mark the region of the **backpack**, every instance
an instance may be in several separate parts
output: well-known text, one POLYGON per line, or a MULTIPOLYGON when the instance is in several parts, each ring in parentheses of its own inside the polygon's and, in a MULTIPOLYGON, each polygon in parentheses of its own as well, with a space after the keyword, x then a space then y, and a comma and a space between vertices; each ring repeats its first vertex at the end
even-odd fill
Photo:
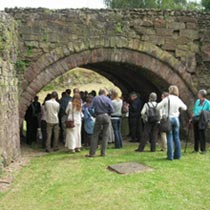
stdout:
POLYGON ((149 103, 147 103, 148 108, 147 113, 147 118, 149 123, 155 123, 159 121, 160 119, 159 111, 157 109, 157 104, 155 107, 151 102, 152 106, 151 107, 149 103))

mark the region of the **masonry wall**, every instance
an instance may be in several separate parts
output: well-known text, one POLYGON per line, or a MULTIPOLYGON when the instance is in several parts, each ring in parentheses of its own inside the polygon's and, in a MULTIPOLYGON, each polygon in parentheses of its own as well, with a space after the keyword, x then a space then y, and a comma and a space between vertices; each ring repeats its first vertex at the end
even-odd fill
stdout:
POLYGON ((210 86, 206 78, 209 74, 208 70, 203 69, 209 69, 209 62, 210 58, 208 45, 210 38, 209 34, 210 14, 202 12, 180 11, 170 11, 154 10, 150 9, 146 10, 142 9, 122 10, 91 10, 87 9, 79 10, 66 9, 62 10, 32 9, 8 9, 7 12, 18 22, 20 39, 19 45, 21 53, 18 59, 25 62, 25 66, 30 66, 44 54, 47 53, 60 46, 64 46, 70 43, 79 42, 84 39, 88 46, 90 38, 101 38, 102 41, 109 37, 123 37, 126 43, 128 38, 135 38, 141 41, 153 44, 165 51, 171 54, 186 66, 186 70, 190 75, 192 79, 192 86, 196 89, 204 87, 210 91, 210 86))
POLYGON ((15 160, 20 153, 19 123, 18 104, 18 81, 16 75, 16 71, 15 67, 17 46, 16 25, 15 21, 7 14, 3 12, 0 12, 0 174, 2 166, 8 165, 11 161, 15 160))
MULTIPOLYGON (((210 93, 210 13, 199 12, 181 11, 141 10, 142 9, 124 10, 74 10, 70 9, 62 10, 32 9, 8 9, 4 12, 0 12, 0 122, 0 164, 7 165, 20 154, 19 130, 18 115, 18 103, 20 94, 29 83, 25 77, 27 70, 31 66, 44 55, 51 52, 58 47, 64 49, 61 53, 65 54, 65 47, 71 50, 81 43, 91 47, 94 41, 94 46, 101 45, 103 42, 105 46, 108 37, 113 37, 110 42, 117 42, 120 40, 128 43, 130 38, 135 39, 143 43, 149 43, 163 50, 163 58, 165 52, 170 53, 186 67, 185 70, 190 79, 192 89, 196 90, 200 88, 206 88, 210 93)), ((56 61, 56 54, 52 54, 49 61, 56 61)), ((44 65, 48 61, 44 60, 38 64, 40 66, 44 65)), ((115 43, 111 43, 110 46, 115 46, 115 43)), ((152 82, 153 78, 148 77, 152 82)), ((74 52, 79 49, 73 49, 74 52)))

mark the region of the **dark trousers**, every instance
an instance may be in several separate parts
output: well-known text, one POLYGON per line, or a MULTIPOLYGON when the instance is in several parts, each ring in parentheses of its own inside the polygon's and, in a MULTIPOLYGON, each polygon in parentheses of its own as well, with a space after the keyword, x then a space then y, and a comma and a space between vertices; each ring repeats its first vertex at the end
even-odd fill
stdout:
POLYGON ((89 147, 90 145, 91 140, 92 136, 92 134, 88 134, 84 129, 84 142, 83 143, 85 147, 89 147))
POLYGON ((111 120, 114 133, 115 139, 115 148, 122 148, 122 142, 121 127, 121 118, 115 118, 117 119, 113 119, 111 120))
POLYGON ((37 118, 33 118, 33 119, 27 121, 26 126, 27 126, 26 137, 26 143, 30 145, 33 143, 31 142, 36 142, 37 138, 37 136, 38 122, 37 118))
POLYGON ((199 150, 199 146, 200 148, 200 150, 203 152, 207 151, 206 150, 206 138, 205 131, 206 130, 202 129, 203 130, 199 129, 199 121, 195 121, 193 122, 194 132, 194 149, 197 153, 199 150))
POLYGON ((141 119, 138 117, 130 117, 129 121, 130 125, 130 133, 132 141, 139 141, 141 140, 142 126, 141 119))
POLYGON ((156 150, 156 145, 158 134, 158 124, 156 123, 145 123, 144 132, 144 138, 141 139, 138 150, 140 151, 144 151, 145 146, 148 140, 150 142, 151 148, 151 152, 155 152, 156 150))
POLYGON ((45 148, 47 137, 47 124, 45 120, 41 120, 41 125, 42 139, 42 147, 45 148))
POLYGON ((99 136, 102 130, 102 142, 101 151, 101 155, 106 155, 106 151, 109 138, 109 127, 111 122, 110 117, 108 114, 101 114, 103 115, 98 115, 96 118, 94 129, 94 132, 92 136, 90 148, 90 155, 95 155, 99 140, 99 136))

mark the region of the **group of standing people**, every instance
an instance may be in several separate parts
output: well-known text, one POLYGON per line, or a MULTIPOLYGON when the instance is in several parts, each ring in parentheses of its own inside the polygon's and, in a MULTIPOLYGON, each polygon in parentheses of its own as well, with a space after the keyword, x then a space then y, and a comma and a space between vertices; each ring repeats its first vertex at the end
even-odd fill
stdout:
MULTIPOLYGON (((27 129, 27 144, 30 139, 30 145, 34 141, 36 141, 37 136, 37 132, 41 127, 42 135, 42 145, 46 148, 46 152, 57 151, 59 142, 63 142, 70 152, 80 152, 82 145, 82 138, 84 146, 90 146, 90 155, 94 155, 100 141, 101 140, 102 144, 101 155, 106 155, 107 139, 111 139, 114 135, 115 148, 122 148, 121 121, 123 101, 119 97, 117 91, 113 90, 109 92, 105 89, 101 89, 97 97, 95 91, 88 93, 80 92, 78 88, 73 89, 73 97, 71 97, 71 90, 69 89, 62 93, 61 99, 59 101, 57 91, 47 95, 42 106, 38 101, 37 95, 27 110, 27 114, 35 104, 38 104, 39 110, 36 116, 36 126, 31 126, 34 132, 34 139, 30 138, 31 129, 27 129), (73 126, 69 127, 67 125, 68 121, 73 123, 73 126)), ((27 123, 27 128, 29 127, 32 116, 26 114, 25 118, 27 123)))
MULTIPOLYGON (((158 136, 158 132, 160 132, 161 138, 161 150, 167 150, 167 159, 169 160, 180 159, 181 157, 180 125, 180 110, 185 111, 187 110, 187 107, 179 97, 179 90, 177 86, 173 85, 169 87, 169 92, 163 92, 162 97, 162 101, 159 103, 157 103, 157 93, 151 93, 149 97, 149 102, 145 103, 141 111, 141 118, 143 119, 144 129, 144 135, 142 136, 138 147, 135 151, 138 152, 143 152, 147 141, 149 141, 151 146, 150 147, 151 152, 156 152, 156 144, 158 136), (170 129, 166 132, 161 130, 161 119, 168 119, 170 129)), ((195 103, 192 116, 189 121, 189 125, 193 125, 194 131, 194 149, 193 153, 196 153, 200 151, 201 155, 206 153, 206 130, 210 123, 210 101, 206 99, 207 94, 206 90, 203 89, 198 92, 198 98, 195 103)))
MULTIPOLYGON (((43 145, 47 152, 57 151, 60 138, 71 153, 80 152, 82 145, 82 138, 84 146, 89 146, 89 154, 85 157, 94 157, 99 144, 101 140, 101 156, 105 156, 108 142, 113 134, 114 138, 115 148, 119 149, 123 147, 123 143, 121 131, 122 116, 123 112, 128 118, 131 142, 139 142, 139 147, 134 151, 139 152, 143 152, 149 140, 151 152, 155 152, 159 132, 161 137, 161 151, 167 150, 167 160, 181 159, 180 124, 180 110, 186 111, 187 107, 179 97, 179 90, 177 86, 172 85, 167 92, 162 92, 162 101, 157 102, 158 98, 157 94, 153 92, 149 95, 149 99, 147 103, 143 103, 137 93, 133 92, 131 93, 128 101, 123 101, 115 90, 109 92, 105 89, 101 89, 97 97, 95 90, 90 93, 84 92, 80 92, 78 88, 73 89, 73 97, 71 97, 71 90, 69 89, 62 93, 60 101, 56 92, 47 95, 42 106, 38 101, 38 97, 36 97, 27 110, 25 118, 27 122, 27 143, 30 144, 36 139, 37 131, 40 127, 42 132, 43 145), (167 119, 170 129, 166 131, 161 130, 162 119, 167 119)), ((210 118, 210 102, 206 99, 207 93, 205 90, 200 90, 198 94, 198 99, 195 103, 192 118, 189 122, 193 124, 195 141, 194 146, 194 152, 198 152, 200 148, 202 154, 206 153, 206 140, 205 131, 210 118)))
POLYGON ((180 159, 181 155, 180 130, 180 120, 179 122, 180 109, 186 111, 187 107, 182 101, 179 97, 179 91, 177 86, 169 86, 169 92, 164 92, 162 95, 162 101, 159 103, 157 103, 157 94, 153 92, 149 95, 149 99, 147 103, 145 103, 141 111, 141 118, 143 119, 144 127, 144 134, 141 139, 138 148, 134 151, 139 152, 143 152, 145 148, 148 139, 150 143, 150 152, 156 152, 156 146, 159 130, 161 135, 161 146, 162 150, 167 149, 167 160, 180 159), (168 118, 168 122, 170 125, 170 129, 167 133, 160 130, 161 118, 168 118))

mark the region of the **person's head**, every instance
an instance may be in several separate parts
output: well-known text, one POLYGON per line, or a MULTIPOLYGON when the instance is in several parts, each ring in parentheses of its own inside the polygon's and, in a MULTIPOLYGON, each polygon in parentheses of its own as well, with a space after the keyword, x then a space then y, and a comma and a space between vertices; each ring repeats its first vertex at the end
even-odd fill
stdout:
POLYGON ((163 99, 169 96, 169 93, 167 92, 163 92, 161 96, 162 100, 163 99))
POLYGON ((92 90, 90 94, 91 94, 94 98, 97 94, 95 90, 92 90))
POLYGON ((64 98, 66 97, 67 93, 68 92, 62 92, 61 97, 64 98))
POLYGON ((100 89, 99 91, 99 95, 107 95, 107 93, 106 89, 100 89))
POLYGON ((111 97, 114 101, 114 99, 119 99, 119 96, 117 91, 116 90, 112 90, 111 93, 111 97))
POLYGON ((55 91, 53 91, 51 95, 52 100, 53 99, 57 99, 58 97, 58 93, 55 91))
POLYGON ((74 94, 80 94, 80 92, 79 88, 74 88, 73 91, 74 94))
POLYGON ((131 102, 132 101, 133 101, 138 98, 138 96, 136 92, 132 92, 130 95, 131 102))
POLYGON ((88 91, 85 91, 84 94, 86 96, 88 96, 88 91))
POLYGON ((93 96, 89 95, 90 96, 87 96, 86 102, 87 106, 90 106, 92 102, 93 96))
POLYGON ((37 96, 34 97, 34 102, 38 102, 39 101, 39 97, 37 96))
POLYGON ((82 106, 80 94, 76 93, 76 95, 75 93, 72 100, 72 104, 74 108, 78 111, 81 111, 81 108, 82 106))
POLYGON ((43 104, 44 106, 45 102, 51 99, 51 94, 47 94, 47 95, 44 100, 43 104))
POLYGON ((157 94, 153 92, 151 94, 150 92, 149 98, 149 102, 156 102, 157 100, 157 94))
POLYGON ((169 94, 172 95, 179 96, 179 90, 177 86, 173 85, 172 84, 169 88, 169 94))
POLYGON ((71 94, 71 91, 72 90, 68 89, 65 91, 68 96, 72 95, 71 94))
POLYGON ((82 99, 85 95, 84 91, 80 91, 80 95, 82 99))
POLYGON ((204 89, 200 89, 202 90, 199 90, 198 94, 198 98, 201 100, 204 100, 205 99, 207 95, 207 91, 204 89))

